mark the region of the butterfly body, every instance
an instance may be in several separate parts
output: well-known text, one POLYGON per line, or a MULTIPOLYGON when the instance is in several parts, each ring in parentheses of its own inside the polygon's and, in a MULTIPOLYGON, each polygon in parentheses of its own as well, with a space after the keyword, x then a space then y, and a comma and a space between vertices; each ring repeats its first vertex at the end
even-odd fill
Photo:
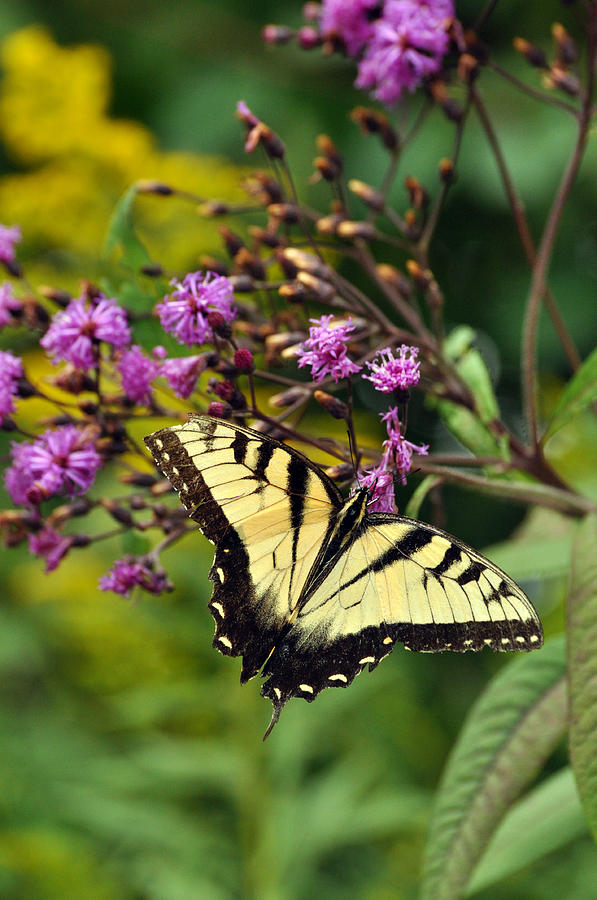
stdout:
POLYGON ((542 645, 542 630, 537 614, 521 589, 508 576, 480 554, 435 527, 398 515, 367 512, 368 490, 362 487, 346 501, 322 470, 296 450, 244 426, 204 416, 191 416, 186 424, 164 429, 145 438, 157 464, 178 492, 184 506, 216 548, 210 577, 215 586, 209 606, 216 623, 214 646, 224 654, 243 657, 241 682, 261 672, 267 679, 260 692, 271 700, 275 711, 268 733, 291 696, 312 701, 324 687, 347 686, 366 666, 372 669, 399 643, 414 651, 515 650, 530 650, 542 645))

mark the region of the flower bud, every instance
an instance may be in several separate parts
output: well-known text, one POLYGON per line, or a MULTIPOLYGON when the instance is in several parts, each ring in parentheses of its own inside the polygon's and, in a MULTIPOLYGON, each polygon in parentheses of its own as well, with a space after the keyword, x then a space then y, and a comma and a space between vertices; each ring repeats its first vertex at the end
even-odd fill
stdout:
POLYGON ((271 44, 282 45, 287 43, 293 35, 293 30, 283 25, 267 24, 262 30, 261 35, 265 43, 271 44))
POLYGON ((542 49, 532 44, 524 38, 519 37, 515 37, 513 41, 514 48, 533 66, 539 68, 548 68, 545 52, 542 49))
POLYGON ((563 26, 557 22, 552 25, 552 35, 555 41, 556 45, 558 61, 564 66, 572 65, 578 60, 578 50, 574 41, 563 26))
POLYGON ((142 266, 139 271, 143 274, 149 277, 160 277, 164 274, 164 270, 162 266, 158 263, 153 263, 142 266))
POLYGON ((348 188, 366 204, 370 208, 379 212, 383 211, 386 205, 386 201, 384 196, 381 192, 376 190, 369 185, 357 179, 351 179, 348 183, 348 188))
POLYGON ((412 295, 412 287, 411 283, 402 272, 395 267, 385 263, 381 263, 376 266, 376 271, 379 278, 383 281, 387 283, 399 292, 403 297, 408 298, 412 295))
POLYGON ((300 270, 308 272, 316 276, 324 278, 329 277, 333 274, 331 268, 321 261, 322 260, 313 254, 303 250, 294 247, 284 248, 280 255, 285 259, 290 261, 295 267, 295 274, 300 270))
POLYGON ((322 41, 321 36, 317 30, 310 26, 303 26, 298 31, 296 36, 298 45, 301 49, 310 50, 320 45, 322 41))
POLYGON ((416 177, 411 176, 407 176, 405 180, 405 186, 409 194, 411 203, 414 208, 419 210, 426 208, 429 202, 429 196, 427 192, 416 177))
POLYGON ((468 53, 464 53, 460 55, 458 62, 458 77, 464 84, 471 85, 479 74, 480 69, 478 60, 472 55, 468 53))
POLYGON ((234 364, 239 372, 243 374, 246 374, 254 370, 254 360, 251 351, 245 348, 240 348, 235 351, 233 356, 234 364))
POLYGON ((452 184, 456 179, 456 174, 453 161, 448 158, 441 158, 439 165, 439 175, 442 182, 446 184, 452 184))
POLYGON ((308 295, 308 293, 305 287, 297 281, 292 281, 294 282, 281 285, 278 290, 279 295, 289 303, 300 303, 304 302, 308 295))
POLYGON ((149 193, 164 196, 169 196, 174 194, 175 190, 167 184, 155 180, 147 179, 143 179, 136 182, 135 187, 137 193, 149 193))
POLYGON ((151 487, 155 485, 157 480, 156 476, 148 473, 130 471, 120 475, 119 479, 122 483, 129 484, 140 487, 151 487))
POLYGON ((223 240, 227 251, 231 258, 235 257, 239 250, 245 246, 244 242, 241 237, 226 226, 222 225, 217 229, 223 240))
POLYGON ((124 507, 119 505, 112 500, 108 499, 101 501, 101 504, 108 514, 116 521, 128 527, 133 527, 135 523, 132 515, 130 511, 124 507))
POLYGON ((325 473, 333 480, 343 481, 354 477, 354 467, 348 463, 340 463, 325 469, 325 473))
POLYGON ((410 259, 412 260, 407 260, 406 265, 407 270, 417 288, 424 291, 428 288, 433 278, 432 272, 428 269, 423 269, 417 261, 410 259))
POLYGON ((335 213, 318 219, 315 224, 317 231, 322 234, 329 235, 336 235, 339 225, 346 219, 339 213, 335 213))
POLYGON ((580 92, 580 83, 578 78, 559 66, 553 65, 544 79, 546 87, 553 89, 558 89, 575 98, 580 92))
POLYGON ((358 221, 344 220, 337 225, 336 233, 341 237, 351 239, 361 238, 368 239, 373 239, 376 235, 376 229, 372 223, 363 221, 358 221))
POLYGON ((321 300, 328 300, 335 295, 336 291, 334 287, 327 282, 315 276, 308 272, 300 271, 297 276, 297 281, 306 287, 312 295, 321 300))
POLYGON ((210 403, 207 411, 208 415, 216 418, 229 419, 232 414, 232 407, 227 403, 219 401, 215 401, 210 403))
POLYGON ((326 157, 319 156, 314 159, 314 166, 321 177, 327 181, 332 182, 338 178, 341 173, 341 169, 336 166, 334 162, 326 157))
POLYGON ((293 386, 284 391, 274 395, 269 398, 269 405, 275 408, 285 408, 306 401, 310 395, 310 392, 304 388, 299 386, 293 386))
POLYGON ((273 353, 278 353, 287 348, 292 347, 305 340, 306 336, 305 332, 297 332, 295 331, 268 335, 265 339, 265 346, 267 351, 273 353))
POLYGON ((266 276, 265 268, 263 262, 259 256, 251 251, 247 247, 243 247, 234 255, 234 262, 236 267, 244 274, 248 274, 258 280, 264 280, 266 276))
POLYGON ((255 284, 251 274, 246 274, 234 275, 229 276, 229 281, 233 289, 234 293, 252 293, 255 289, 255 284))
POLYGON ((317 389, 314 393, 314 399, 333 417, 337 419, 346 419, 349 414, 349 409, 347 405, 338 398, 328 393, 317 389))
POLYGON ((229 266, 225 262, 207 254, 201 254, 199 257, 199 262, 202 269, 214 272, 219 275, 228 276, 229 272, 229 266))
POLYGON ((275 248, 279 247, 281 243, 281 239, 274 231, 257 226, 252 225, 247 228, 249 233, 257 243, 271 248, 275 248))
POLYGON ((207 321, 214 333, 223 338, 226 339, 230 338, 232 334, 232 330, 228 322, 224 318, 223 314, 218 311, 214 310, 208 313, 207 317, 207 321))
POLYGON ((399 147, 398 136, 392 127, 387 117, 383 113, 364 107, 356 107, 351 114, 352 120, 357 123, 363 132, 369 134, 379 134, 385 147, 391 151, 395 151, 399 147))
POLYGON ((288 203, 278 203, 269 204, 267 207, 268 214, 279 221, 283 222, 286 224, 296 224, 299 220, 299 213, 298 209, 295 205, 288 203))
POLYGON ((208 201, 197 207, 197 211, 201 216, 210 218, 230 214, 230 206, 224 201, 214 201, 208 201))
POLYGON ((72 295, 65 290, 53 288, 52 286, 40 285, 37 290, 40 295, 52 301, 58 305, 64 308, 69 304, 72 299, 72 295))

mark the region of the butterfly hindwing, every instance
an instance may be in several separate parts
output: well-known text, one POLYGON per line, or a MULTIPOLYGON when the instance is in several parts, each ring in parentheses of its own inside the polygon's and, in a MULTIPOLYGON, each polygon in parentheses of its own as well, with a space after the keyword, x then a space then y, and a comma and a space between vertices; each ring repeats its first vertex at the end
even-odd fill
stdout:
POLYGON ((205 534, 217 547, 210 575, 215 587, 209 606, 216 623, 214 646, 226 655, 243 656, 242 681, 255 675, 270 654, 279 635, 293 615, 306 580, 330 531, 342 502, 340 494, 330 480, 302 454, 270 438, 244 427, 204 416, 192 416, 186 424, 158 431, 145 440, 157 464, 179 493, 181 501, 205 534))
POLYGON ((266 664, 264 675, 270 675, 261 692, 279 706, 295 695, 311 701, 326 686, 346 687, 364 667, 373 668, 400 642, 409 650, 430 652, 480 650, 489 645, 493 650, 530 650, 541 646, 543 638, 540 622, 532 605, 514 581, 482 555, 439 530, 408 518, 385 514, 374 514, 364 517, 353 540, 305 600, 296 619, 266 664))

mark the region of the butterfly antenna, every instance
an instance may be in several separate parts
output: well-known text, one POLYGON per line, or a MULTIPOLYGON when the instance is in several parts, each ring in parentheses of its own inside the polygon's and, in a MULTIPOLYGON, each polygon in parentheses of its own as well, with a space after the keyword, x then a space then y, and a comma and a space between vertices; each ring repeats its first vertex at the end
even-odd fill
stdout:
POLYGON ((354 429, 353 414, 352 383, 350 377, 347 380, 348 402, 348 414, 346 418, 349 449, 353 469, 356 476, 360 462, 360 455, 357 448, 357 443, 354 429))
POLYGON ((271 720, 269 725, 264 735, 262 740, 265 741, 270 734, 274 727, 278 721, 284 704, 276 701, 272 700, 273 706, 273 712, 271 720))

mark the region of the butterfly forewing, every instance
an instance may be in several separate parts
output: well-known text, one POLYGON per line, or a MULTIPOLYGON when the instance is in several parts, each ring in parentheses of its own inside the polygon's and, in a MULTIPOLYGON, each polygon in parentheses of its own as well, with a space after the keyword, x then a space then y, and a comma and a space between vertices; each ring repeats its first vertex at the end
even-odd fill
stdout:
POLYGON ((302 454, 246 428, 198 415, 185 424, 157 432, 145 440, 157 464, 179 493, 182 502, 208 538, 216 545, 216 555, 210 574, 215 586, 209 606, 216 622, 215 646, 227 655, 243 656, 243 681, 253 676, 270 654, 279 635, 293 616, 307 578, 335 521, 342 500, 334 485, 302 454))

